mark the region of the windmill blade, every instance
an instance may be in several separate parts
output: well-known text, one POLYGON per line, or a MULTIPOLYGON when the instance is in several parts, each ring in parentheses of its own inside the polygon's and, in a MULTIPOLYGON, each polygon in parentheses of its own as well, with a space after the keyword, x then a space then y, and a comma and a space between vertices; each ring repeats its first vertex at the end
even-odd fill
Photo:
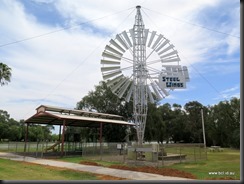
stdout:
POLYGON ((188 70, 189 69, 185 66, 183 66, 182 69, 183 69, 183 73, 187 82, 191 81, 190 80, 188 70))
POLYGON ((132 82, 129 90, 125 99, 128 103, 129 102, 134 88, 134 86, 133 82, 132 82))
POLYGON ((161 49, 167 44, 169 43, 169 40, 167 39, 166 38, 162 44, 161 42, 161 45, 156 49, 156 53, 157 52, 161 49))
POLYGON ((150 40, 149 41, 148 46, 149 48, 156 34, 156 31, 153 31, 151 34, 150 40))
POLYGON ((132 38, 133 43, 134 45, 135 41, 134 31, 135 30, 131 29, 129 31, 132 38))
POLYGON ((121 60, 121 57, 113 55, 112 53, 109 53, 105 51, 102 53, 103 58, 104 57, 109 58, 117 60, 121 60))
POLYGON ((161 56, 160 58, 164 58, 178 53, 179 52, 175 50, 167 54, 161 56))
POLYGON ((120 63, 120 62, 108 60, 101 60, 101 64, 115 65, 119 65, 120 63))
POLYGON ((121 85, 128 79, 126 78, 122 78, 124 79, 121 79, 118 83, 111 87, 111 90, 114 94, 118 88, 122 86, 121 85))
POLYGON ((124 53, 125 51, 123 48, 112 39, 111 38, 110 43, 124 53))
POLYGON ((147 40, 149 31, 149 29, 145 29, 144 43, 146 45, 147 40))
POLYGON ((162 99, 161 95, 159 94, 158 90, 153 82, 152 84, 151 82, 151 85, 153 89, 153 91, 154 91, 156 95, 158 100, 162 99))
POLYGON ((131 48, 132 46, 132 44, 128 35, 126 31, 123 31, 122 34, 127 42, 127 43, 131 48))
POLYGON ((152 47, 152 49, 154 49, 162 38, 163 38, 163 35, 160 34, 155 42, 152 47))
POLYGON ((117 34, 116 37, 117 41, 118 40, 121 45, 123 45, 124 48, 127 49, 129 48, 126 44, 122 39, 120 36, 120 35, 117 34))
POLYGON ((162 59, 161 62, 164 63, 173 62, 180 61, 180 58, 176 58, 172 59, 169 59, 165 60, 167 59, 162 59))
POLYGON ((117 72, 110 73, 106 75, 103 75, 103 79, 106 80, 113 77, 122 73, 121 71, 117 71, 117 72))
POLYGON ((151 90, 149 86, 150 85, 147 85, 147 89, 150 102, 152 103, 156 102, 155 101, 152 95, 151 90))
POLYGON ((155 81, 157 85, 163 93, 167 96, 169 96, 169 93, 163 88, 159 85, 158 81, 155 81))
POLYGON ((173 48, 175 46, 173 45, 169 45, 168 47, 158 53, 160 55, 165 52, 168 51, 168 50, 173 48))
POLYGON ((113 79, 108 81, 107 84, 108 87, 112 85, 115 85, 113 84, 117 82, 125 75, 121 75, 113 79))
POLYGON ((126 90, 127 90, 129 85, 131 84, 131 80, 127 79, 127 80, 123 86, 121 88, 118 94, 118 97, 121 98, 124 94, 126 90))
POLYGON ((120 69, 120 66, 115 66, 117 67, 101 67, 101 71, 104 72, 109 71, 116 70, 120 69))
MULTIPOLYGON (((155 82, 157 86, 158 91, 162 97, 163 99, 165 97, 165 93, 163 92, 163 88, 161 88, 158 82, 158 81, 155 80, 155 82)), ((166 90, 164 91, 168 94, 166 90)))
POLYGON ((116 55, 122 56, 123 54, 111 47, 107 45, 106 44, 105 50, 107 50, 113 53, 114 54, 118 54, 116 55))

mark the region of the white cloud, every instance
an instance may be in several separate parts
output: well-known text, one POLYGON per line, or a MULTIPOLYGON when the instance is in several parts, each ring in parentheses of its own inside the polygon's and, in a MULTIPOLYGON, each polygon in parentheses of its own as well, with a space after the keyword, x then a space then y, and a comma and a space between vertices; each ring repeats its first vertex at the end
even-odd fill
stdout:
POLYGON ((219 99, 224 100, 222 99, 228 100, 234 97, 240 98, 240 85, 236 85, 227 89, 224 89, 224 90, 220 92, 218 97, 214 98, 214 100, 221 100, 219 99))
MULTIPOLYGON (((222 1, 216 0, 196 1, 188 0, 170 1, 152 0, 131 1, 127 0, 123 1, 105 0, 73 1, 61 0, 57 1, 45 0, 36 0, 42 3, 53 3, 65 20, 66 25, 74 25, 78 23, 94 20, 88 24, 73 29, 60 31, 55 33, 0 48, 1 59, 12 68, 13 72, 12 82, 7 86, 2 87, 0 92, 1 104, 0 109, 6 110, 17 119, 25 118, 34 113, 36 106, 42 103, 46 102, 67 107, 74 107, 79 100, 97 85, 102 78, 100 70, 100 64, 101 54, 107 42, 117 34, 132 27, 134 23, 135 10, 129 17, 127 17, 136 5, 142 5, 142 11, 144 22, 149 30, 155 30, 164 35, 173 43, 178 51, 182 60, 181 64, 189 66, 191 64, 202 62, 209 58, 208 54, 211 49, 220 47, 224 43, 228 43, 228 54, 234 53, 239 49, 238 39, 230 37, 225 37, 224 40, 215 34, 205 29, 203 29, 175 19, 188 20, 191 22, 195 22, 203 8, 217 6, 222 1), (128 10, 123 12, 115 14, 117 12, 123 10, 128 10), (106 16, 107 18, 97 19, 106 16)), ((0 2, 0 35, 1 44, 8 43, 27 38, 33 37, 54 31, 63 28, 56 25, 51 26, 39 23, 34 15, 27 14, 21 1, 12 1, 4 0, 0 2)), ((238 34, 238 25, 234 24, 230 34, 238 34)), ((177 99, 172 92, 168 99, 177 99)), ((237 13, 233 13, 233 20, 238 18, 237 13)))

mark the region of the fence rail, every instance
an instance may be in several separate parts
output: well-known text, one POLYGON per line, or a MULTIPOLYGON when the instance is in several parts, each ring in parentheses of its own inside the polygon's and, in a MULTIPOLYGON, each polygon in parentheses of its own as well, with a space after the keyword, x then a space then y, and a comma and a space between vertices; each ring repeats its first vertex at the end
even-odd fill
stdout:
MULTIPOLYGON (((88 143, 74 142, 65 142, 63 150, 64 152, 64 156, 70 156, 72 155, 81 156, 90 160, 97 160, 117 162, 130 164, 137 165, 146 165, 155 166, 168 165, 173 163, 190 162, 194 162, 207 159, 207 151, 203 144, 165 144, 161 145, 157 144, 146 144, 139 148, 136 148, 125 143, 112 142, 109 143, 105 142, 100 144, 95 142, 88 143)), ((25 149, 25 142, 14 142, 0 143, 0 151, 5 151, 15 153, 28 155, 30 156, 43 158, 44 157, 61 157, 61 144, 53 142, 41 141, 43 142, 27 142, 25 149)))

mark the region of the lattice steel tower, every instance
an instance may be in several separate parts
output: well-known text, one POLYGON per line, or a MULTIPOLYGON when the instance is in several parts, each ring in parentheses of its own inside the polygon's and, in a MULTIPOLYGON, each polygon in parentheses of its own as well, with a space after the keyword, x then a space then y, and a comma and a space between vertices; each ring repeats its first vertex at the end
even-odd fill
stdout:
POLYGON ((144 25, 140 10, 141 6, 137 6, 137 13, 135 17, 135 23, 133 29, 134 34, 133 47, 133 82, 134 86, 133 97, 133 111, 134 119, 136 126, 137 133, 138 143, 140 146, 143 142, 145 129, 147 113, 147 77, 146 54, 145 32, 144 25))

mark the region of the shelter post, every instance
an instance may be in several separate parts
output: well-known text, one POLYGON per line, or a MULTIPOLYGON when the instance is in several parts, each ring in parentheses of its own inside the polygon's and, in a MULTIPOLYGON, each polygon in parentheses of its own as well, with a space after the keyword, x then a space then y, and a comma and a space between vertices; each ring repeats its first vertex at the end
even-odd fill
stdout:
POLYGON ((100 133, 99 134, 100 138, 99 136, 100 148, 100 158, 102 161, 102 135, 103 129, 102 131, 103 127, 101 122, 100 125, 100 133))
POLYGON ((65 130, 65 125, 66 127, 65 123, 66 125, 66 121, 64 118, 63 122, 63 126, 62 135, 62 141, 61 150, 61 154, 62 158, 64 154, 64 144, 65 130))
POLYGON ((61 135, 61 124, 59 127, 59 136, 58 140, 59 142, 58 146, 58 150, 60 153, 60 149, 61 135))
POLYGON ((26 153, 26 149, 28 140, 28 131, 29 123, 27 123, 25 135, 25 142, 24 149, 24 153, 26 153))

